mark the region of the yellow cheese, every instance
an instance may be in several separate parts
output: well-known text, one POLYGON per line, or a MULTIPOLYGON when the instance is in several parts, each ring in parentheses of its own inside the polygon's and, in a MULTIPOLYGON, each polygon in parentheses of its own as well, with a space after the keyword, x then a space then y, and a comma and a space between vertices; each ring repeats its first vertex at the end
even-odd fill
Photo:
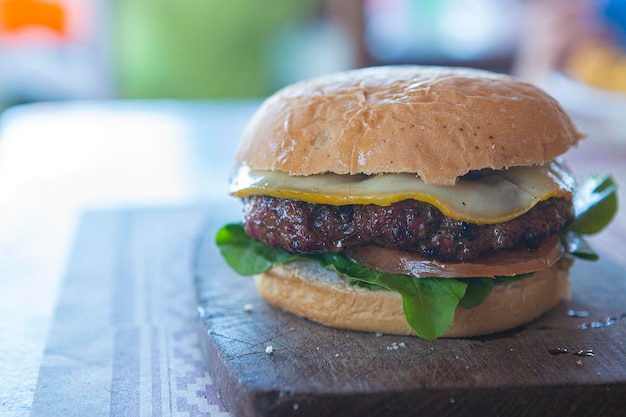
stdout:
POLYGON ((480 171, 470 179, 460 178, 454 186, 436 186, 424 183, 420 178, 412 174, 347 175, 325 174, 306 176, 292 176, 284 172, 253 170, 246 166, 239 167, 231 182, 231 194, 241 198, 253 195, 262 195, 329 205, 374 204, 384 206, 406 199, 414 199, 434 205, 447 216, 455 219, 478 224, 488 224, 501 223, 516 218, 529 210, 540 201, 553 197, 563 197, 570 200, 575 181, 562 161, 554 161, 541 166, 517 167, 498 171, 490 170, 480 171))

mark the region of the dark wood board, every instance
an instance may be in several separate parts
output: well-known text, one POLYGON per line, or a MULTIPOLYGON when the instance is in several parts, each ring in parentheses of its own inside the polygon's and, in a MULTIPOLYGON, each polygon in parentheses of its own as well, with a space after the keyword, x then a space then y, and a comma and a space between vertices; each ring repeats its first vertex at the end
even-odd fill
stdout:
POLYGON ((333 329, 297 317, 268 305, 257 295, 252 279, 238 276, 225 264, 214 245, 214 233, 223 222, 215 216, 199 239, 195 265, 195 278, 200 307, 202 343, 206 362, 224 401, 235 416, 474 416, 626 416, 626 317, 615 325, 581 330, 580 324, 619 315, 626 311, 626 279, 623 268, 605 257, 596 263, 577 261, 571 273, 573 298, 534 322, 514 330, 486 337, 427 341, 414 337, 383 335, 333 329), (586 318, 570 317, 566 312, 571 309, 590 313, 586 318), (554 355, 550 350, 566 347, 571 353, 554 355), (575 354, 580 350, 593 352, 593 356, 575 354), (272 353, 265 352, 268 345, 274 349, 272 353))

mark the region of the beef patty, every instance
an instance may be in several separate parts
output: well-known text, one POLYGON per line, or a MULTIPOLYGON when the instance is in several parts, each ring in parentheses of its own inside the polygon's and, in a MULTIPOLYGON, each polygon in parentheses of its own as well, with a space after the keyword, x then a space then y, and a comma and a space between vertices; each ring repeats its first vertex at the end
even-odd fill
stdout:
POLYGON ((411 252, 417 252, 442 261, 470 262, 486 251, 511 248, 520 245, 536 247, 574 219, 572 203, 562 198, 551 198, 538 204, 522 216, 504 223, 480 225, 455 220, 444 215, 435 207, 427 203, 414 200, 405 200, 387 206, 367 205, 334 206, 262 196, 251 196, 244 199, 244 227, 247 235, 270 246, 292 253, 310 253, 337 252, 353 247, 369 245, 376 245, 411 252))

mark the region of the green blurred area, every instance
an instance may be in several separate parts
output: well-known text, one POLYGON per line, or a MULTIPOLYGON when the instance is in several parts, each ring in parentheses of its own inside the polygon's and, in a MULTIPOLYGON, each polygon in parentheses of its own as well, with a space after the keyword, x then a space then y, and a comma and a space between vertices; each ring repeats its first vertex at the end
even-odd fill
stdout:
POLYGON ((256 0, 117 0, 113 11, 114 33, 113 46, 119 97, 127 98, 182 98, 186 99, 259 97, 268 95, 278 87, 267 56, 283 27, 294 27, 313 18, 316 4, 313 0, 280 0, 268 2, 256 0))

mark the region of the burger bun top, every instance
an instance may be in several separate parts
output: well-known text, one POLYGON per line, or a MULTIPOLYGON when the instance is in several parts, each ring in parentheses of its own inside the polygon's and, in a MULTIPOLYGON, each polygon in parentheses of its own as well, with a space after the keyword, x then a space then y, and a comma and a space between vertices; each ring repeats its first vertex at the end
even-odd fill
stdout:
POLYGON ((546 162, 565 152, 584 137, 555 99, 536 87, 512 76, 474 69, 418 66, 382 66, 341 72, 294 84, 279 91, 262 104, 244 131, 237 153, 237 162, 258 170, 274 170, 302 176, 327 173, 347 174, 415 173, 427 183, 438 185, 453 185, 459 177, 471 171, 488 168, 496 170, 514 166, 529 166, 546 162))

